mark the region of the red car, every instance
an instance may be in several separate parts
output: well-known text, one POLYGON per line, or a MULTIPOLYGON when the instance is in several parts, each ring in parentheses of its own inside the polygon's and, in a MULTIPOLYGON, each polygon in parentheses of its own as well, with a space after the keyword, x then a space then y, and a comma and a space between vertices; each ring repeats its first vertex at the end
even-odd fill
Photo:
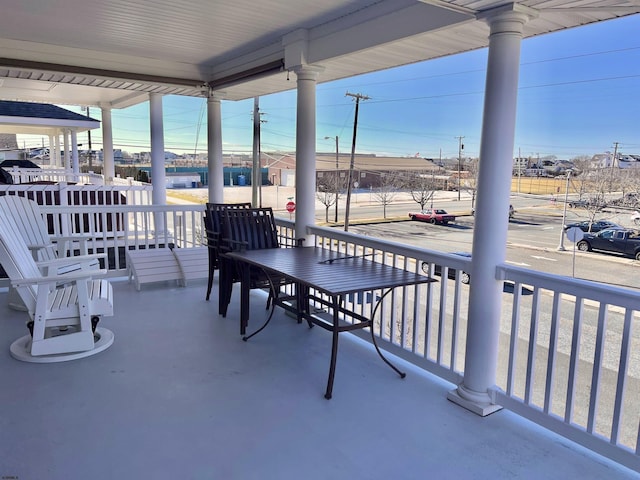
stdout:
POLYGON ((434 224, 439 224, 446 225, 450 222, 455 222, 455 216, 448 214, 445 210, 441 209, 426 209, 419 212, 411 212, 408 214, 411 219, 412 220, 428 222, 434 224))

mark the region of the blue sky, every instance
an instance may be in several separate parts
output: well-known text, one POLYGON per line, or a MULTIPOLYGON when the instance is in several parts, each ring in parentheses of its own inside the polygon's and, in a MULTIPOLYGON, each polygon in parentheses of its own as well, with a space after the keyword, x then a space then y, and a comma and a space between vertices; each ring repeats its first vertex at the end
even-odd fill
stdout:
MULTIPOLYGON (((612 150, 615 141, 621 153, 640 153, 640 15, 525 39, 522 45, 519 93, 514 156, 554 156, 565 159, 612 150)), ((317 86, 317 151, 335 152, 335 136, 339 136, 340 152, 350 152, 355 104, 346 92, 359 93, 372 97, 360 105, 357 142, 357 152, 397 156, 456 157, 458 153, 458 136, 464 136, 465 156, 475 156, 479 154, 487 49, 467 53, 324 84, 317 86)), ((204 99, 171 96, 164 98, 165 150, 180 152, 206 152, 206 115, 204 99)), ((262 117, 262 151, 295 150, 295 90, 259 98, 262 117)), ((148 102, 128 109, 113 111, 114 147, 133 152, 149 150, 148 102)), ((247 101, 222 103, 223 147, 225 153, 251 152, 253 99, 247 101)), ((93 131, 92 138, 94 145, 101 146, 101 132, 93 131)), ((99 109, 92 109, 92 116, 100 120, 99 109)))

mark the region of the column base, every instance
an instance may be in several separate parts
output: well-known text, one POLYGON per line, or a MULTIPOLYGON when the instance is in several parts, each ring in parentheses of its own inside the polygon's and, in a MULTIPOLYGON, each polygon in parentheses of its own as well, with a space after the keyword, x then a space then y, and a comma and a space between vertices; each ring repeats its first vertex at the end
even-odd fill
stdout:
POLYGON ((447 399, 472 412, 483 417, 487 416, 502 409, 503 407, 492 402, 488 394, 481 395, 475 394, 472 396, 476 398, 466 398, 460 394, 460 389, 464 389, 464 387, 461 386, 447 393, 447 399))

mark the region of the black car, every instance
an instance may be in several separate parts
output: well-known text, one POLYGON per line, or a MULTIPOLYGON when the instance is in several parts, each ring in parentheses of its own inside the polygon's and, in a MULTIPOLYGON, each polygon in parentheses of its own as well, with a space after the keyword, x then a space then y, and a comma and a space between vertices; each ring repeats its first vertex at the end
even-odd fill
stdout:
POLYGON ((564 226, 564 230, 574 227, 580 228, 584 232, 588 232, 595 233, 605 229, 612 228, 622 228, 621 226, 612 222, 605 220, 600 220, 592 222, 585 221, 568 224, 564 226))
MULTIPOLYGON (((461 283, 466 284, 470 284, 470 273, 461 270, 461 283)), ((456 279, 456 270, 452 268, 448 268, 448 279, 456 279)), ((442 268, 441 265, 435 264, 434 267, 434 275, 441 276, 441 272, 442 268)), ((471 258, 471 254, 467 252, 454 252, 453 254, 467 258, 471 258)), ((424 273, 429 273, 429 262, 423 262, 421 267, 424 273)))
POLYGON ((40 169, 41 167, 35 163, 29 160, 21 159, 12 159, 10 160, 5 160, 0 163, 0 167, 5 168, 5 169, 14 167, 32 169, 40 169))

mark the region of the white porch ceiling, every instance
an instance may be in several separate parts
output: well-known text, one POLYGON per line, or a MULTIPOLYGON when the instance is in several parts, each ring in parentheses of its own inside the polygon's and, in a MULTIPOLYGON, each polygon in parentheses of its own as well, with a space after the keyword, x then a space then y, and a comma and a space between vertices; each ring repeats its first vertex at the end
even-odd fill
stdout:
MULTIPOLYGON (((485 47, 488 43, 489 26, 477 18, 487 11, 510 3, 499 0, 263 0, 123 0, 61 0, 44 2, 40 0, 3 0, 0 21, 0 99, 122 108, 147 100, 149 92, 206 97, 209 86, 224 93, 226 99, 239 100, 295 88, 295 74, 287 82, 287 70, 298 62, 285 49, 283 40, 298 36, 302 28, 309 42, 304 61, 325 67, 318 81, 325 82, 485 47)), ((636 0, 526 0, 519 4, 537 11, 538 16, 525 25, 525 37, 537 35, 632 14, 640 13, 640 3, 636 0)))

